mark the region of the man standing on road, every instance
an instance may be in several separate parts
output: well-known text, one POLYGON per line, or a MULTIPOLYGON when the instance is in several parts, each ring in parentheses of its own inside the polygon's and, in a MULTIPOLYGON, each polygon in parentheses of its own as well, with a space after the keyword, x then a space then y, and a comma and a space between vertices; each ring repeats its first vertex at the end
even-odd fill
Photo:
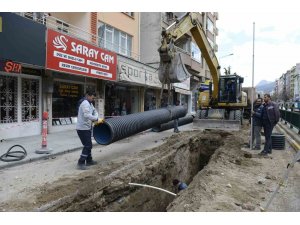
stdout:
POLYGON ((265 143, 263 151, 259 154, 264 155, 271 154, 272 152, 272 144, 271 137, 272 131, 274 127, 278 122, 280 117, 280 114, 278 106, 276 103, 272 102, 269 94, 265 94, 264 97, 264 106, 262 112, 262 124, 264 129, 265 139, 265 143))
POLYGON ((105 119, 99 119, 98 117, 98 113, 94 107, 92 103, 94 100, 96 95, 95 93, 91 91, 87 91, 85 96, 83 99, 79 100, 79 104, 77 124, 76 127, 77 133, 83 145, 83 147, 82 152, 78 161, 77 168, 81 170, 85 170, 87 165, 88 166, 95 165, 97 162, 92 159, 91 148, 92 150, 92 142, 91 138, 92 132, 91 133, 92 125, 92 121, 96 122, 96 124, 103 123, 105 119))
MULTIPOLYGON (((252 114, 252 120, 253 124, 252 129, 252 147, 254 144, 254 139, 256 143, 255 145, 256 146, 251 148, 254 150, 261 150, 261 134, 260 134, 262 127, 262 117, 261 119, 263 107, 262 102, 262 98, 257 98, 255 102, 254 107, 252 114)), ((250 147, 250 144, 247 146, 250 147)))

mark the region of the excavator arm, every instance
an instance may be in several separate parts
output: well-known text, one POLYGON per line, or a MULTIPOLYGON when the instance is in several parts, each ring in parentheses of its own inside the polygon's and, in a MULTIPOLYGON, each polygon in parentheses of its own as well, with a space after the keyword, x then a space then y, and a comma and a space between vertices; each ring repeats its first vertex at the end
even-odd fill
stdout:
POLYGON ((177 40, 184 35, 190 31, 203 56, 209 68, 213 82, 212 101, 217 101, 218 97, 218 83, 220 75, 220 67, 217 59, 212 48, 209 43, 204 31, 200 23, 198 22, 196 13, 187 13, 175 22, 165 30, 162 31, 162 38, 161 45, 158 50, 160 54, 160 58, 159 77, 160 81, 164 84, 168 82, 173 83, 181 82, 188 78, 189 74, 186 69, 181 59, 180 53, 177 52, 174 44, 176 40, 177 40))

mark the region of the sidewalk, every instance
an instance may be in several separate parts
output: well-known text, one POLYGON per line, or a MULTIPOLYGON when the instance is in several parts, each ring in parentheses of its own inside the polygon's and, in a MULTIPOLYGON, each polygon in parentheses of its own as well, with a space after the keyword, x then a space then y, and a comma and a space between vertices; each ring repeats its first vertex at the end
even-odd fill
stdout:
MULTIPOLYGON (((6 153, 11 146, 16 145, 22 145, 25 149, 28 155, 23 159, 19 161, 8 162, 4 162, 0 160, 0 169, 7 167, 30 162, 51 157, 73 151, 82 149, 82 145, 77 135, 76 130, 71 130, 67 131, 59 132, 48 134, 47 139, 47 147, 53 150, 48 154, 38 154, 34 151, 41 149, 42 135, 31 136, 19 138, 9 139, 4 140, 0 144, 0 156, 6 153)), ((20 148, 17 147, 12 149, 12 151, 20 151, 20 148)), ((92 137, 93 145, 97 144, 92 137)))

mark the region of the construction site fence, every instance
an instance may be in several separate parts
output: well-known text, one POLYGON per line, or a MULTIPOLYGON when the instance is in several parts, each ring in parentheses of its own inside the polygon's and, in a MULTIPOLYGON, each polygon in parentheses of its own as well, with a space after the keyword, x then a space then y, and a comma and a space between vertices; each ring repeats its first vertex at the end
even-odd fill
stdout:
POLYGON ((300 113, 298 112, 294 112, 280 109, 280 114, 281 120, 283 120, 287 123, 288 123, 293 127, 298 128, 296 129, 300 130, 300 113))

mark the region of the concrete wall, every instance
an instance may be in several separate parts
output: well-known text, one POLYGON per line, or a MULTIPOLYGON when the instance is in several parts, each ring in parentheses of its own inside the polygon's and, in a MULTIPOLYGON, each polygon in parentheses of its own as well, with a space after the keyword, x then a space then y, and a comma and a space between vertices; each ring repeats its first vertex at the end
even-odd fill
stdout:
MULTIPOLYGON (((93 39, 92 38, 90 34, 92 33, 91 30, 90 26, 91 22, 91 13, 89 12, 51 12, 51 16, 61 20, 71 25, 71 28, 69 28, 69 34, 80 38, 87 41, 91 41, 93 39), (73 26, 80 28, 81 30, 74 28, 73 26)), ((51 26, 55 25, 55 22, 52 18, 51 22, 51 26)))
POLYGON ((162 27, 161 25, 162 21, 161 16, 161 12, 142 12, 141 15, 141 46, 140 50, 141 54, 141 62, 149 64, 155 67, 158 67, 159 61, 159 55, 158 51, 157 51, 161 43, 161 33, 162 27))

